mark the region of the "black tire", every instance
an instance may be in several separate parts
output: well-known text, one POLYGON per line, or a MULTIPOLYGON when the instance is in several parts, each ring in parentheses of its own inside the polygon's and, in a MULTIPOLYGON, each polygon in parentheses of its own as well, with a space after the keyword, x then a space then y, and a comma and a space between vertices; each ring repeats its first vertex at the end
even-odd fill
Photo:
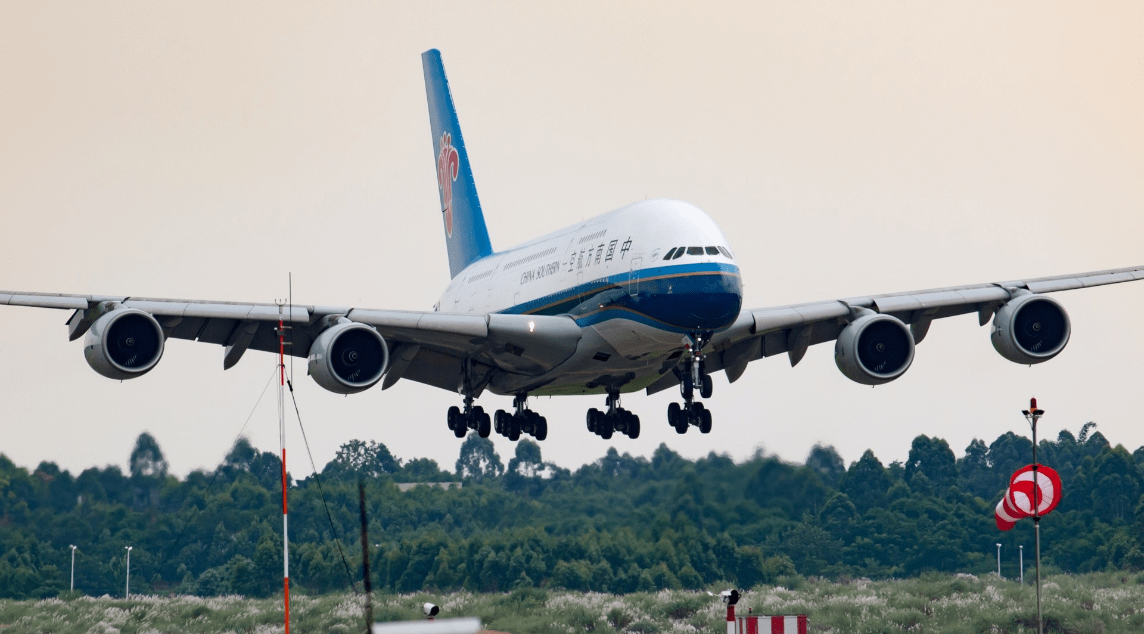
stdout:
POLYGON ((706 434, 710 433, 712 426, 712 413, 708 410, 704 409, 699 412, 699 429, 701 433, 706 434))
POLYGON ((462 416, 458 418, 458 422, 454 426, 453 431, 457 439, 458 438, 464 438, 468 430, 466 417, 462 416))
POLYGON ((701 397, 705 399, 711 398, 713 391, 713 380, 708 374, 702 377, 700 392, 701 397))
POLYGON ((636 415, 632 414, 628 425, 627 434, 633 440, 638 438, 640 434, 640 418, 636 415))
POLYGON ((510 421, 508 438, 512 441, 518 441, 520 437, 521 431, 520 419, 515 415, 510 421))
POLYGON ((593 433, 596 433, 597 421, 599 420, 598 416, 600 412, 595 408, 590 408, 587 412, 586 416, 587 426, 588 430, 593 433))
POLYGON ((686 433, 688 429, 689 425, 686 418, 684 416, 680 416, 676 424, 675 425, 675 429, 678 434, 682 435, 686 433))
POLYGON ((669 426, 675 427, 682 411, 679 403, 673 402, 669 404, 667 416, 669 426))
POLYGON ((689 374, 680 382, 681 394, 685 401, 691 401, 694 395, 693 388, 693 384, 689 374))
POLYGON ((471 411, 468 423, 472 429, 476 429, 480 421, 486 413, 481 406, 474 406, 471 411))
POLYGON ((598 417, 597 428, 597 432, 600 437, 606 440, 610 439, 613 435, 615 426, 615 422, 613 417, 605 414, 598 417))
POLYGON ((457 423, 461 418, 461 413, 458 407, 452 405, 447 412, 447 425, 450 430, 454 430, 457 423))
POLYGON ((493 430, 500 435, 504 435, 505 421, 509 416, 504 410, 497 410, 494 415, 493 420, 493 430))
POLYGON ((541 441, 546 440, 548 428, 546 419, 541 416, 536 425, 536 430, 534 434, 536 440, 541 441))
POLYGON ((477 421, 477 429, 478 435, 482 438, 488 438, 491 431, 491 421, 488 414, 482 412, 477 421))

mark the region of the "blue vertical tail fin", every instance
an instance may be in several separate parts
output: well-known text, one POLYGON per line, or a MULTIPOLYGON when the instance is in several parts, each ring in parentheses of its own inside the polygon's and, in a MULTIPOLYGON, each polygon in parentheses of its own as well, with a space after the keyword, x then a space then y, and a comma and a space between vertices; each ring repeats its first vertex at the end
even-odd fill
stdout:
POLYGON ((481 208, 451 94, 439 51, 433 48, 423 53, 422 57, 441 205, 441 210, 446 236, 451 278, 455 276, 474 261, 493 253, 491 243, 481 208))

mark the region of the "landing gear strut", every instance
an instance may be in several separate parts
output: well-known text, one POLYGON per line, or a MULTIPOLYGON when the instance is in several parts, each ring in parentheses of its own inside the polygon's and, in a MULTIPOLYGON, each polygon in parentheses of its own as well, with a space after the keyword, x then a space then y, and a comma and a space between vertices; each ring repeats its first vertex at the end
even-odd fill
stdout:
POLYGON ((620 397, 618 392, 609 392, 606 403, 608 408, 606 412, 602 412, 593 407, 587 411, 587 424, 588 430, 605 439, 610 439, 615 431, 623 433, 632 439, 638 438, 640 431, 640 421, 638 416, 631 412, 620 407, 620 397))
POLYGON ((522 394, 515 397, 514 404, 515 411, 512 415, 502 410, 497 410, 494 416, 494 428, 497 433, 508 438, 513 441, 517 441, 522 433, 527 433, 533 436, 536 440, 541 441, 545 440, 547 436, 547 423, 546 418, 527 408, 527 395, 522 394))
POLYGON ((481 406, 473 406, 473 399, 472 395, 466 395, 464 402, 464 411, 456 406, 449 407, 447 414, 447 424, 449 429, 453 431, 457 438, 464 438, 470 428, 476 431, 481 438, 486 438, 490 435, 491 423, 489 415, 485 413, 481 406))
POLYGON ((698 386, 700 396, 705 399, 711 398, 713 391, 713 383, 711 377, 706 373, 702 350, 704 342, 701 337, 693 336, 694 346, 689 346, 681 375, 680 388, 684 403, 671 403, 668 408, 668 423, 680 434, 685 434, 690 426, 697 426, 702 434, 710 433, 712 425, 712 414, 702 403, 694 401, 695 390, 698 386))

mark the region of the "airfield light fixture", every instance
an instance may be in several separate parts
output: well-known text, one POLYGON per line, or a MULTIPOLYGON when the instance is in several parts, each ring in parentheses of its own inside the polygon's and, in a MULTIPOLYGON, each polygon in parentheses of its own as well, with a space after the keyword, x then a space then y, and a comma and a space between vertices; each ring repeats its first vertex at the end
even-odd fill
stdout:
POLYGON ((70 590, 74 592, 74 581, 75 559, 75 551, 77 547, 74 545, 69 545, 71 550, 71 579, 70 590))
POLYGON ((124 546, 127 551, 127 564, 126 575, 125 596, 128 600, 130 596, 129 590, 130 570, 130 553, 133 547, 131 546, 124 546))

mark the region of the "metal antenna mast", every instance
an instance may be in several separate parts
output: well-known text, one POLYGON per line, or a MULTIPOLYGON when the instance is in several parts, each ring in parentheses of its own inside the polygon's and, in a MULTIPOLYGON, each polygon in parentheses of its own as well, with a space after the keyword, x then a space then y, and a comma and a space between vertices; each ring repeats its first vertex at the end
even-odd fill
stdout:
POLYGON ((287 328, 284 324, 283 311, 284 301, 276 300, 280 317, 277 331, 279 342, 279 367, 280 383, 278 387, 278 409, 281 456, 283 531, 284 616, 285 624, 285 634, 289 634, 290 629, 289 606, 289 569, 287 494, 286 446, 285 433, 285 409, 284 402, 286 377, 284 360, 285 338, 285 332, 287 328))

